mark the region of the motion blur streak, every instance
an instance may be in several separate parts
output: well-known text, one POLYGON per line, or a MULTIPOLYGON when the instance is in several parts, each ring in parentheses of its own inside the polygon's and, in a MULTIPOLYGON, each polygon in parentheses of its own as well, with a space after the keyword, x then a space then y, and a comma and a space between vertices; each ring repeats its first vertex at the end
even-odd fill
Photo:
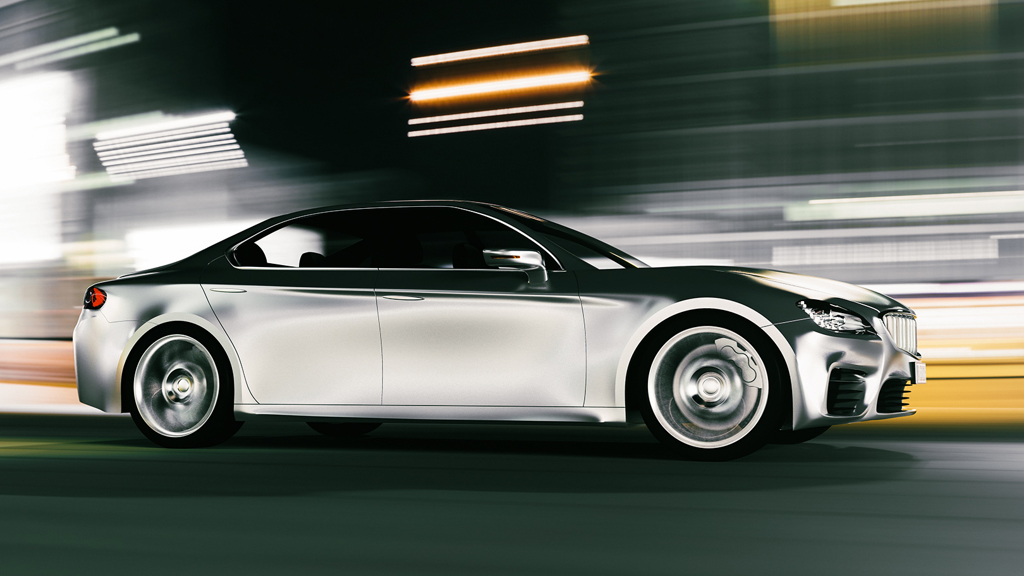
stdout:
POLYGON ((127 35, 92 43, 85 45, 17 63, 15 67, 19 70, 31 68, 62 60, 76 57, 96 52, 137 42, 142 38, 138 33, 132 33, 127 35))
POLYGON ((98 142, 94 147, 98 150, 106 150, 120 147, 126 144, 133 145, 145 144, 179 139, 184 137, 189 138, 211 134, 229 133, 228 123, 217 123, 206 126, 200 130, 189 129, 175 130, 164 132, 157 135, 149 135, 145 137, 123 138, 108 140, 101 143, 98 142))
POLYGON ((588 70, 575 72, 518 78, 513 79, 458 85, 439 88, 425 89, 413 91, 410 95, 411 101, 422 101, 482 94, 547 87, 588 82, 592 76, 588 70))
POLYGON ((414 137, 458 133, 516 127, 579 121, 583 119, 583 114, 572 115, 500 122, 442 128, 414 131, 409 131, 408 137, 414 137))
POLYGON ((118 28, 111 27, 93 32, 72 37, 59 41, 41 45, 0 56, 0 66, 5 66, 74 47, 118 36, 118 28))
POLYGON ((161 121, 98 133, 95 148, 101 163, 113 179, 142 179, 244 167, 248 165, 240 146, 228 127, 228 123, 235 118, 234 112, 219 112, 202 115, 167 119, 162 117, 161 121), (221 134, 208 135, 212 132, 221 134))
POLYGON ((414 67, 464 60, 522 53, 527 52, 583 45, 589 44, 589 38, 585 35, 538 41, 520 43, 437 55, 413 58, 411 62, 414 67))
POLYGON ((97 134, 96 139, 100 141, 124 139, 130 136, 160 132, 194 126, 199 126, 207 124, 218 124, 232 121, 236 118, 234 112, 218 112, 209 114, 176 119, 124 129, 104 132, 97 134))
POLYGON ((414 118, 409 120, 409 125, 414 125, 470 119, 507 115, 524 114, 538 112, 577 108, 583 107, 584 103, 581 101, 574 101, 552 104, 517 107, 467 113, 453 114, 420 118, 414 118))

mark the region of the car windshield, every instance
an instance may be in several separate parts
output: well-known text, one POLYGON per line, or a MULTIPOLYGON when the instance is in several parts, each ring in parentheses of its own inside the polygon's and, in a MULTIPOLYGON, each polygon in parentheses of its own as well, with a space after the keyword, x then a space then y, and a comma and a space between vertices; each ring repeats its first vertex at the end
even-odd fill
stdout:
POLYGON ((514 219, 520 224, 528 228, 536 234, 557 245, 569 253, 599 269, 641 268, 648 266, 638 259, 618 249, 580 232, 524 212, 500 206, 493 206, 514 219))

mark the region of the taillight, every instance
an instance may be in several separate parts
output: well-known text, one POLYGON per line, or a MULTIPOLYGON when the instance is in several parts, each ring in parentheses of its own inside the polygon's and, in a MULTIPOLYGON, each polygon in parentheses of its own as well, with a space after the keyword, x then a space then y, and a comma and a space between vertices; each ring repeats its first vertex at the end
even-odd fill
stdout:
POLYGON ((85 294, 84 303, 84 309, 99 309, 105 302, 107 298, 106 292, 99 288, 94 286, 89 288, 85 294))

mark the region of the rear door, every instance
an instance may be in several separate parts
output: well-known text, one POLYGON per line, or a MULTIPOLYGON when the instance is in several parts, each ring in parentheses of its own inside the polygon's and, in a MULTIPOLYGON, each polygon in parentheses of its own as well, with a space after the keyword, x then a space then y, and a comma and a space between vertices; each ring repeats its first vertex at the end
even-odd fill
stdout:
POLYGON ((204 273, 203 285, 213 309, 238 352, 245 378, 255 399, 262 404, 381 404, 381 349, 375 297, 373 291, 377 270, 370 265, 364 211, 356 210, 305 217, 238 247, 233 255, 214 261, 204 273))

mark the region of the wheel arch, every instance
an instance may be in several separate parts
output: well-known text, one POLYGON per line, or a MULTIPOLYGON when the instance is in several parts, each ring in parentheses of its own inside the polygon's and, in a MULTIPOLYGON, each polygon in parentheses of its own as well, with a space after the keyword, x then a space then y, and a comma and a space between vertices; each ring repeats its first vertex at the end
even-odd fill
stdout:
POLYGON ((661 337, 663 331, 681 322, 686 322, 688 317, 697 317, 703 314, 719 315, 737 320, 760 332, 774 344, 774 352, 784 378, 790 385, 783 387, 790 399, 785 405, 787 409, 784 422, 791 421, 799 400, 799 382, 796 367, 796 357, 792 347, 779 330, 764 316, 748 306, 734 301, 706 296, 678 302, 664 308, 647 319, 631 336, 619 360, 615 381, 615 398, 617 406, 625 406, 628 422, 642 422, 635 392, 644 386, 635 386, 638 378, 645 382, 642 361, 650 346, 661 337))
POLYGON ((119 411, 123 413, 129 412, 130 386, 124 386, 124 378, 131 376, 125 373, 134 352, 142 352, 137 345, 147 342, 156 333, 172 332, 177 325, 183 330, 201 332, 215 341, 227 358, 231 371, 234 403, 256 403, 248 389, 238 356, 228 336, 219 327, 203 317, 186 313, 168 313, 153 318, 144 323, 134 332, 123 350, 119 361, 116 375, 114 396, 120 404, 119 411))

